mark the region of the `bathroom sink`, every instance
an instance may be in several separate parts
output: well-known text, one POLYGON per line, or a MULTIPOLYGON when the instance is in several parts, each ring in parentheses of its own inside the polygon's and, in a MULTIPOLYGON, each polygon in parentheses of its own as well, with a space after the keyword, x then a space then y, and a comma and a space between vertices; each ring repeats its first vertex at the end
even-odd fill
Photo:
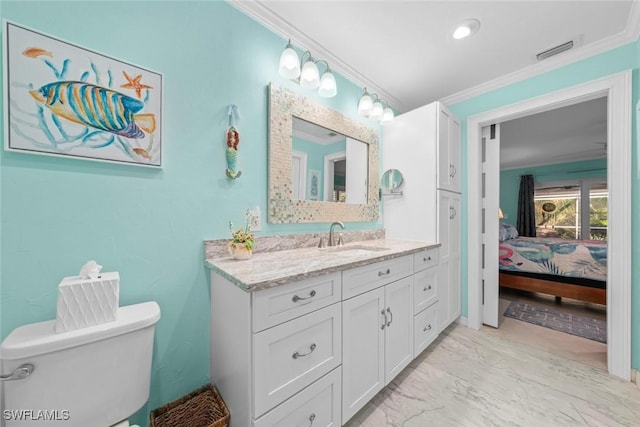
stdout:
POLYGON ((389 250, 389 248, 372 246, 358 245, 349 245, 347 246, 339 246, 327 247, 326 250, 332 252, 346 252, 350 251, 367 252, 376 252, 389 250))

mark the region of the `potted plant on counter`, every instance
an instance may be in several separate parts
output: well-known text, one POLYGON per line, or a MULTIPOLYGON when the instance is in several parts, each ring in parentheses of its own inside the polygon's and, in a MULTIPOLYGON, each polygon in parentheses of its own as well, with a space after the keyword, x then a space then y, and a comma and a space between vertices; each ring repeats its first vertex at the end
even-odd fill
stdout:
POLYGON ((233 239, 229 242, 228 247, 230 253, 235 259, 242 260, 248 259, 251 257, 254 246, 254 237, 250 230, 249 222, 248 221, 244 228, 240 228, 233 232, 233 224, 230 220, 229 224, 229 228, 233 239))

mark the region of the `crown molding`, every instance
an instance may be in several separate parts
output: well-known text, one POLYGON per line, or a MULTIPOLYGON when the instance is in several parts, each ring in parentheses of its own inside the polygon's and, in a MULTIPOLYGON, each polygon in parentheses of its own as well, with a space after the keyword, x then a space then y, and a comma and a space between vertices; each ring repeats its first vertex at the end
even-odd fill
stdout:
POLYGON ((640 0, 633 0, 626 27, 624 31, 570 51, 531 65, 516 71, 445 97, 439 100, 448 106, 461 102, 480 95, 500 88, 570 64, 638 40, 640 36, 640 0))
POLYGON ((291 39, 292 43, 301 49, 311 51, 316 58, 321 58, 330 63, 331 69, 339 73, 348 80, 361 87, 366 87, 370 93, 376 93, 396 110, 406 111, 406 105, 398 99, 366 77, 306 34, 300 29, 269 9, 259 1, 235 0, 226 0, 230 5, 253 19, 284 39, 291 39))

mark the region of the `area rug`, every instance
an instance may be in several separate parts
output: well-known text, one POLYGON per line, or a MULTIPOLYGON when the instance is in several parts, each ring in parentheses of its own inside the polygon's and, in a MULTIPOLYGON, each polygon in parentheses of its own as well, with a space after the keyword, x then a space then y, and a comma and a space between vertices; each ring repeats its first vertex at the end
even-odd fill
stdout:
POLYGON ((607 339, 606 321, 596 319, 574 314, 562 313, 554 310, 525 303, 520 303, 513 301, 505 311, 504 316, 512 318, 588 339, 606 343, 607 339))

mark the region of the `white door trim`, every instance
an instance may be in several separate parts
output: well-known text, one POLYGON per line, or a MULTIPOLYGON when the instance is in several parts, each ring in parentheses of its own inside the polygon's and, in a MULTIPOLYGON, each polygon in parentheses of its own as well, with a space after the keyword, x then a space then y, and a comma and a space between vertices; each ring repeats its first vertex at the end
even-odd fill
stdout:
POLYGON ((324 156, 324 201, 332 201, 333 196, 334 180, 334 162, 342 160, 346 160, 346 151, 339 151, 341 152, 332 153, 324 156))
POLYGON ((631 70, 623 72, 468 117, 467 121, 468 219, 468 326, 478 330, 482 324, 481 271, 480 255, 481 243, 481 166, 480 162, 481 128, 492 123, 497 123, 582 102, 604 96, 608 96, 607 138, 609 142, 607 163, 608 171, 609 209, 607 299, 608 369, 610 373, 629 381, 631 368, 631 239, 631 175, 632 79, 631 70))
POLYGON ((299 178, 297 183, 292 183, 294 186, 298 186, 298 194, 303 196, 300 200, 306 200, 306 186, 307 164, 307 158, 308 156, 306 152, 292 150, 292 159, 299 159, 300 163, 300 173, 299 178))

